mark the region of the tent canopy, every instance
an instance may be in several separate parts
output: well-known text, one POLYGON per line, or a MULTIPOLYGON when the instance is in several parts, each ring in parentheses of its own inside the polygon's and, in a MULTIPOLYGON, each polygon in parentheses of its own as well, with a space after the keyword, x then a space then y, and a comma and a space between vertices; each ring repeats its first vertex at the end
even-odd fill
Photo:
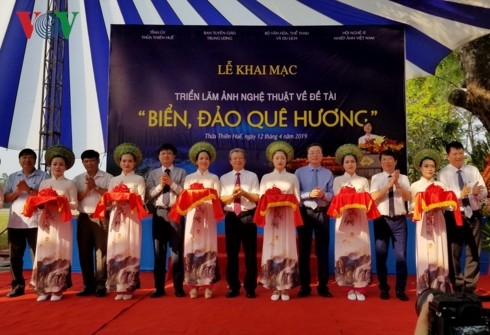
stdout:
MULTIPOLYGON (((65 49, 65 69, 63 78, 62 123, 61 143, 72 148, 77 156, 88 147, 106 153, 108 100, 109 38, 111 24, 213 25, 259 25, 282 26, 349 25, 380 25, 403 24, 406 30, 406 79, 432 74, 438 63, 453 50, 476 38, 490 33, 490 4, 484 0, 433 0, 421 1, 399 0, 343 0, 339 1, 329 0, 157 0, 105 0, 95 1, 69 0, 68 19, 73 25, 65 49), (79 12, 75 18, 72 12, 79 12)), ((13 149, 38 148, 42 95, 44 40, 37 31, 38 27, 37 17, 32 14, 31 21, 34 31, 29 39, 19 17, 18 12, 46 12, 46 0, 2 0, 0 7, 0 72, 2 76, 0 83, 0 146, 13 149)))

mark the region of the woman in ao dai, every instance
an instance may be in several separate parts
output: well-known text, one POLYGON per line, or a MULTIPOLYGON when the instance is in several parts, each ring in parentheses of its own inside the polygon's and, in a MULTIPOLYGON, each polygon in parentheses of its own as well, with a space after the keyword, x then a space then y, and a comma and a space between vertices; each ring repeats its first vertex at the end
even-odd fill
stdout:
MULTIPOLYGON (((219 280, 219 271, 217 259, 217 221, 214 215, 212 202, 208 200, 201 203, 188 211, 186 218, 186 223, 184 235, 184 284, 192 286, 190 293, 190 298, 195 299, 198 295, 198 287, 205 287, 204 297, 208 299, 212 297, 212 285, 219 280)), ((192 163, 197 166, 197 171, 186 176, 184 183, 184 189, 189 190, 193 184, 201 184, 204 189, 214 189, 219 196, 220 191, 220 185, 218 176, 208 171, 210 164, 216 159, 216 152, 214 147, 210 143, 202 141, 197 143, 192 146, 189 152, 189 157, 192 163)))
MULTIPOLYGON (((280 300, 290 300, 288 290, 297 286, 299 282, 298 259, 296 241, 296 230, 293 210, 291 207, 283 206, 268 209, 266 213, 263 240, 261 267, 259 274, 259 282, 266 288, 274 290, 271 298, 273 301, 280 300)), ((281 190, 282 194, 294 194, 299 204, 300 201, 299 182, 295 175, 286 171, 286 166, 288 161, 292 160, 294 153, 292 146, 285 142, 281 141, 277 141, 270 144, 266 150, 266 158, 274 165, 274 171, 263 176, 260 183, 260 196, 264 195, 268 189, 275 187, 281 190)))
MULTIPOLYGON (((114 300, 127 300, 132 299, 133 294, 139 283, 139 277, 141 246, 142 229, 137 210, 131 209, 129 201, 114 201, 110 214, 108 238, 107 257, 107 265, 108 277, 106 285, 109 292, 118 292, 114 300)), ((117 146, 113 155, 115 161, 122 170, 121 174, 115 177, 110 180, 108 192, 111 192, 116 187, 122 183, 128 188, 130 192, 139 195, 144 203, 145 191, 145 182, 143 177, 135 174, 134 169, 142 162, 142 154, 139 148, 135 145, 131 143, 124 143, 117 146)))
MULTIPOLYGON (((348 291, 347 298, 351 300, 365 301, 365 296, 366 288, 371 279, 371 253, 369 229, 367 214, 365 210, 357 208, 351 208, 344 210, 342 217, 336 219, 335 226, 335 278, 338 285, 348 291)), ((362 159, 362 154, 358 146, 347 144, 338 148, 336 152, 336 161, 343 166, 345 173, 341 176, 334 178, 333 191, 336 196, 343 187, 348 187, 355 188, 356 192, 369 192, 369 183, 367 179, 356 174, 357 163, 362 159)))
MULTIPOLYGON (((59 301, 62 297, 62 291, 71 286, 70 279, 72 252, 72 226, 71 221, 64 221, 62 217, 62 209, 54 202, 46 202, 43 208, 39 219, 36 250, 33 265, 31 284, 39 295, 36 301, 46 301, 51 294, 50 301, 59 301)), ((51 188, 60 196, 66 197, 71 210, 76 209, 78 205, 76 184, 72 181, 65 178, 64 172, 73 166, 75 159, 73 152, 68 148, 56 145, 46 151, 45 160, 50 168, 51 178, 41 182, 39 190, 51 188)))
MULTIPOLYGON (((450 283, 449 276, 449 264, 446 225, 443 213, 444 208, 437 208, 423 213, 420 221, 415 221, 416 227, 416 254, 417 294, 428 288, 437 289, 441 291, 451 293, 453 289, 450 283)), ((439 186, 445 190, 445 186, 440 182, 434 180, 434 176, 438 167, 440 166, 441 159, 440 155, 437 151, 430 149, 424 149, 415 155, 414 160, 414 166, 422 175, 420 179, 411 185, 411 191, 414 204, 417 193, 425 192, 428 187, 433 184, 439 186)))

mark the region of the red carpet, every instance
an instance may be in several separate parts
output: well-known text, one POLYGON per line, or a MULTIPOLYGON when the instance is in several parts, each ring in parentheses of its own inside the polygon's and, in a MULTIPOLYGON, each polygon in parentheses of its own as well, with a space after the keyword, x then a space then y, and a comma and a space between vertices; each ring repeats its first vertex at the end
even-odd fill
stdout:
MULTIPOLYGON (((151 272, 142 272, 142 287, 130 301, 114 301, 113 295, 104 298, 88 297, 78 297, 74 295, 81 287, 81 275, 77 273, 73 274, 74 287, 66 292, 62 300, 58 302, 35 302, 36 296, 32 289, 28 289, 25 296, 14 298, 8 298, 4 295, 10 290, 10 272, 0 273, 0 322, 2 334, 25 334, 33 332, 40 334, 56 333, 83 334, 231 334, 243 335, 280 334, 308 335, 313 334, 412 334, 416 318, 415 309, 414 276, 410 277, 408 291, 411 301, 402 302, 394 298, 387 301, 380 300, 375 283, 369 288, 366 302, 347 301, 344 293, 333 282, 329 285, 334 295, 334 299, 326 299, 314 294, 310 297, 300 299, 295 297, 297 289, 292 292, 293 299, 287 302, 270 300, 271 292, 260 287, 257 290, 258 297, 254 299, 246 299, 243 293, 237 298, 229 299, 224 296, 227 289, 226 281, 222 280, 214 287, 215 296, 211 299, 205 299, 201 296, 196 299, 174 297, 171 281, 167 282, 167 296, 153 300, 148 296, 152 291, 153 281, 151 272)), ((482 275, 478 294, 485 294, 490 290, 490 278, 482 275)))

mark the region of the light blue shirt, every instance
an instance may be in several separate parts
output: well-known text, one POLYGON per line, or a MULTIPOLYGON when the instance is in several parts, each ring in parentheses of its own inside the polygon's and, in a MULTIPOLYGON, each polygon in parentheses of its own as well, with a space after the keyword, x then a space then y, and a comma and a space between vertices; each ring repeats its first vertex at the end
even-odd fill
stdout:
POLYGON ((317 167, 317 171, 318 187, 325 193, 325 197, 323 199, 315 198, 310 198, 310 193, 314 187, 312 187, 312 182, 314 178, 314 168, 310 165, 296 169, 295 174, 299 180, 300 188, 300 192, 301 204, 311 208, 322 207, 326 207, 331 201, 333 197, 333 175, 331 171, 321 166, 317 167), (313 202, 316 202, 316 206, 312 205, 313 202))
MULTIPOLYGON (((37 227, 38 217, 38 212, 29 218, 22 215, 24 208, 25 201, 29 195, 27 192, 23 192, 11 203, 8 227, 11 228, 24 229, 37 227)), ((28 186, 34 190, 38 190, 41 182, 46 179, 51 178, 47 173, 36 169, 27 177, 20 171, 11 174, 8 179, 5 190, 5 195, 15 191, 18 183, 23 180, 25 180, 28 186)))

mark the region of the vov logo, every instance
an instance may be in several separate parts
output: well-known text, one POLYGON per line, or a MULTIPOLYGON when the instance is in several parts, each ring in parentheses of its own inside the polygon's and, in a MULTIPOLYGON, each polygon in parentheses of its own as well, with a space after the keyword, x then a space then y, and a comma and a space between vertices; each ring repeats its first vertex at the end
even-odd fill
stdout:
POLYGON ((69 38, 75 20, 79 12, 72 12, 72 18, 70 22, 69 17, 69 12, 63 11, 56 11, 47 13, 35 12, 33 14, 33 21, 31 21, 31 12, 16 12, 24 31, 26 38, 30 39, 34 30, 35 30, 38 36, 45 39, 50 39, 59 35, 60 30, 66 40, 69 38))

